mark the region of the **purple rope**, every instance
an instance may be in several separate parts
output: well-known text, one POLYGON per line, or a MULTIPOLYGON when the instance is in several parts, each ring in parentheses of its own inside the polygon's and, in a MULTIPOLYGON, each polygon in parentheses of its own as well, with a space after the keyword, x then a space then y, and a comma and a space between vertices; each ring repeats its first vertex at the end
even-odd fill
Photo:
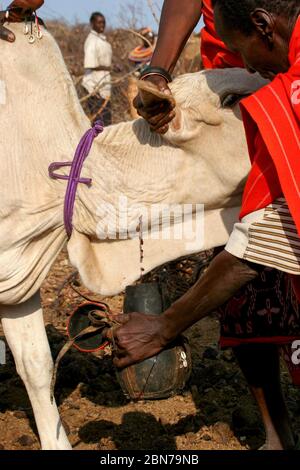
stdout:
POLYGON ((72 162, 53 162, 48 169, 50 178, 55 179, 68 180, 64 203, 64 222, 66 231, 69 238, 71 237, 73 227, 72 223, 74 207, 78 183, 81 183, 90 186, 92 183, 92 179, 88 178, 81 178, 80 176, 83 164, 91 149, 94 140, 103 130, 103 124, 99 121, 97 121, 92 128, 87 131, 81 139, 77 148, 72 162), (71 167, 69 176, 55 173, 55 171, 64 167, 71 167))

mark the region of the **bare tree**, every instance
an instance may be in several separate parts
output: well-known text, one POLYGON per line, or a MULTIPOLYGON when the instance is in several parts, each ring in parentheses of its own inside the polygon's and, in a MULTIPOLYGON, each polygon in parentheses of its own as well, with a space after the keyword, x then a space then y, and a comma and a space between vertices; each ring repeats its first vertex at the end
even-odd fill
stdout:
POLYGON ((157 24, 159 24, 160 19, 159 21, 161 10, 162 9, 158 6, 157 2, 152 1, 154 0, 147 0, 147 3, 153 17, 157 24))
POLYGON ((145 17, 144 9, 142 3, 137 3, 131 2, 124 6, 120 7, 118 14, 118 22, 121 27, 125 28, 134 29, 134 30, 138 29, 144 25, 145 17))

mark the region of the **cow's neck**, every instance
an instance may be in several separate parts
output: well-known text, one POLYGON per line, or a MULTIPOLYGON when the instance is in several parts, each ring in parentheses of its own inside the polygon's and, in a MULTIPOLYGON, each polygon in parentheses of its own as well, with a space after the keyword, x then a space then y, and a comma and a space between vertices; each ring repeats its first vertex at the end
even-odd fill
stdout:
POLYGON ((150 132, 147 124, 142 119, 137 121, 111 126, 103 132, 94 143, 93 148, 84 166, 84 176, 91 176, 93 180, 92 188, 82 187, 78 188, 78 193, 74 215, 74 225, 78 231, 90 235, 94 235, 98 224, 103 222, 103 211, 110 210, 114 207, 118 211, 120 201, 126 198, 129 205, 141 203, 147 207, 151 204, 162 203, 180 202, 182 198, 179 190, 175 191, 184 159, 184 154, 180 149, 170 145, 160 136, 150 132))
MULTIPOLYGON (((23 34, 22 25, 13 24, 12 28, 17 36, 18 41, 13 45, 3 44, 5 54, 9 54, 9 46, 13 48, 13 53, 17 54, 18 60, 11 61, 10 68, 3 68, 3 79, 7 86, 7 102, 5 106, 0 106, 1 124, 1 133, 6 146, 2 151, 10 155, 9 167, 6 172, 13 172, 11 197, 7 205, 14 208, 19 200, 24 201, 24 211, 28 218, 28 207, 32 208, 26 242, 38 235, 42 235, 44 228, 48 231, 58 226, 63 232, 63 203, 67 182, 50 180, 48 176, 48 165, 54 161, 70 161, 83 134, 89 128, 89 123, 80 106, 73 83, 57 47, 53 40, 46 32, 42 42, 31 48, 23 34), (31 60, 27 61, 29 52, 31 60), (11 137, 8 142, 7 135, 11 137)), ((91 189, 79 184, 74 212, 74 224, 80 231, 94 235, 99 218, 99 205, 106 204, 118 205, 119 195, 126 195, 131 202, 164 201, 172 192, 172 186, 178 174, 176 170, 181 160, 181 151, 165 144, 160 136, 150 133, 146 124, 141 121, 108 127, 95 141, 82 170, 82 175, 94 178, 91 189)), ((65 175, 69 173, 69 167, 59 171, 65 175)))

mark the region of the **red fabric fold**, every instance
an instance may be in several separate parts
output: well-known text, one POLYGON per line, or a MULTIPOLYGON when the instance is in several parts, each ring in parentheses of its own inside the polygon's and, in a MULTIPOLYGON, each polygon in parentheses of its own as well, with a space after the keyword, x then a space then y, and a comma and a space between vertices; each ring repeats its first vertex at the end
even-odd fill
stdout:
POLYGON ((243 68, 244 66, 242 59, 239 54, 236 54, 229 51, 225 45, 217 35, 214 24, 214 12, 211 4, 211 0, 203 0, 202 9, 203 18, 205 26, 201 32, 201 53, 203 65, 205 69, 225 68, 234 67, 239 67, 243 68))
POLYGON ((272 82, 248 98, 241 102, 241 106, 247 138, 250 157, 252 162, 252 168, 245 189, 240 218, 254 211, 265 207, 280 195, 284 195, 296 225, 299 235, 300 233, 300 97, 300 17, 297 22, 291 39, 289 56, 291 67, 287 73, 277 75, 272 82))

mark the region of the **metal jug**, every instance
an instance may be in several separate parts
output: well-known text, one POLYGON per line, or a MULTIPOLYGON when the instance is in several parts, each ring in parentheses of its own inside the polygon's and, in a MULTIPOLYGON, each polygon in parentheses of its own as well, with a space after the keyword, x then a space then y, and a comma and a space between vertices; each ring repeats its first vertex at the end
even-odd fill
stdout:
MULTIPOLYGON (((191 370, 191 358, 190 349, 186 338, 179 336, 176 341, 157 355, 142 362, 117 372, 117 377, 123 391, 127 397, 135 400, 142 399, 160 399, 169 397, 175 395, 183 389, 190 376, 191 370)), ((164 304, 162 295, 160 291, 158 283, 146 283, 134 286, 128 286, 125 291, 124 308, 124 313, 137 312, 142 313, 160 315, 168 306, 164 304)))

